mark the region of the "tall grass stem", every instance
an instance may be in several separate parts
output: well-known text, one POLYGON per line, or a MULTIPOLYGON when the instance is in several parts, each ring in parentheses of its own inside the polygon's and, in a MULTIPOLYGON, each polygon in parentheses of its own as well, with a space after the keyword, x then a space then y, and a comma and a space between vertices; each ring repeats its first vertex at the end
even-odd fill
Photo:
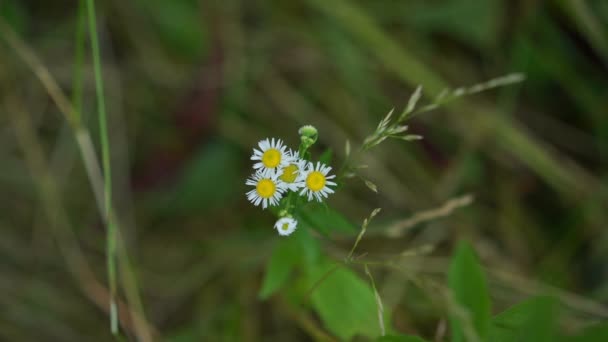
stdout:
POLYGON ((112 210, 112 178, 110 158, 110 151, 107 124, 107 117, 105 105, 104 85, 101 67, 101 61, 94 0, 86 0, 89 29, 91 44, 95 82, 97 106, 102 154, 102 165, 104 177, 104 213, 106 218, 107 228, 106 255, 107 259, 107 268, 110 291, 110 319, 111 331, 113 335, 118 334, 118 323, 116 305, 116 292, 117 288, 116 283, 116 227, 112 210))

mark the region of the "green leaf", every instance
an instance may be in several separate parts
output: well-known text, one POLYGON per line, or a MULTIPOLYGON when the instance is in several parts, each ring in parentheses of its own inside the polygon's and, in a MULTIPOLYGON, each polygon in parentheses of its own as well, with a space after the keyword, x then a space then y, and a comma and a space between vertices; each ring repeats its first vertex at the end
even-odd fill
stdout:
POLYGON ((453 292, 455 303, 460 306, 457 310, 464 309, 468 313, 465 318, 458 314, 453 313, 450 318, 452 333, 452 341, 458 342, 467 340, 464 332, 472 328, 482 341, 486 339, 490 326, 491 304, 488 292, 485 276, 472 248, 465 242, 460 242, 454 255, 449 269, 448 278, 449 285, 453 292))
POLYGON ((314 310, 318 313, 326 328, 343 340, 348 340, 357 334, 371 338, 378 337, 381 333, 378 324, 377 312, 375 296, 370 286, 350 270, 343 267, 338 268, 327 261, 322 261, 312 269, 309 276, 310 286, 317 284, 310 297, 314 310), (325 276, 321 283, 316 283, 325 276))
POLYGON ((306 269, 310 269, 319 262, 321 251, 317 240, 312 237, 308 230, 299 228, 288 237, 280 237, 278 242, 275 246, 267 265, 265 274, 258 295, 260 299, 266 299, 279 290, 285 285, 296 267, 303 267, 306 269))
POLYGON ((543 304, 546 299, 542 297, 535 297, 521 302, 493 317, 490 331, 488 341, 505 342, 516 340, 519 332, 526 323, 531 320, 538 306, 543 304))
POLYGON ((322 154, 319 159, 320 162, 327 165, 330 165, 332 160, 333 154, 332 150, 329 148, 322 153, 322 154))
POLYGON ((488 340, 500 342, 515 341, 546 342, 555 341, 555 325, 557 317, 557 302, 553 299, 549 297, 536 297, 525 301, 510 308, 496 316, 492 320, 492 326, 488 340))
POLYGON ((573 336, 566 337, 561 340, 564 342, 603 342, 608 341, 608 322, 601 323, 595 324, 586 328, 581 332, 573 336))
POLYGON ((308 269, 309 269, 318 262, 321 255, 321 249, 319 245, 319 241, 311 235, 309 230, 299 227, 291 236, 297 243, 301 254, 303 265, 308 269))
POLYGON ((421 338, 416 336, 400 335, 388 335, 380 337, 375 341, 379 342, 425 342, 425 340, 421 338))
POLYGON ((549 297, 540 297, 537 302, 533 305, 531 307, 529 319, 524 323, 517 336, 515 336, 517 341, 528 342, 551 342, 555 341, 556 324, 557 316, 557 301, 549 297))
POLYGON ((358 228, 339 213, 335 211, 323 204, 311 202, 296 213, 296 216, 302 227, 313 229, 327 236, 331 231, 339 231, 352 233, 358 230, 358 228))
POLYGON ((293 238, 281 238, 275 247, 266 269, 266 272, 258 296, 262 299, 266 299, 282 287, 288 279, 294 267, 300 258, 300 249, 297 240, 293 238))

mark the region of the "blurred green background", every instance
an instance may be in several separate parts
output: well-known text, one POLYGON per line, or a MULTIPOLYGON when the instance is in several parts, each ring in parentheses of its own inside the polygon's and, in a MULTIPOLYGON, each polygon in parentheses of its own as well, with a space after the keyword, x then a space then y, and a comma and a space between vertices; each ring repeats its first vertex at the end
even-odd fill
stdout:
MULTIPOLYGON (((403 109, 416 86, 423 85, 422 104, 430 102, 442 89, 469 86, 513 72, 525 73, 526 81, 467 97, 409 120, 410 132, 425 137, 417 142, 387 141, 363 158, 368 167, 360 173, 379 187, 376 195, 358 179, 349 180, 327 203, 356 228, 374 207, 384 208, 357 249, 371 259, 381 259, 423 246, 432 246, 434 250, 403 261, 420 274, 444 284, 450 255, 458 239, 470 240, 486 270, 495 313, 537 292, 556 295, 566 309, 559 328, 571 332, 586 322, 608 318, 608 189, 608 1, 407 0, 395 1, 304 0, 300 1, 104 0, 96 3, 109 130, 114 203, 133 274, 118 273, 138 288, 148 328, 154 338, 172 341, 269 341, 324 340, 333 335, 312 308, 294 305, 282 290, 264 301, 257 296, 272 248, 283 240, 272 228, 275 216, 246 202, 244 180, 251 172, 249 157, 253 147, 264 137, 279 137, 296 149, 298 127, 313 123, 321 133, 313 154, 331 150, 334 169, 343 164, 346 139, 356 148, 391 108, 403 109), (386 235, 387 230, 418 213, 442 207, 449 200, 470 194, 475 200, 444 217, 416 224, 397 236, 386 235)), ((103 341, 111 339, 109 330, 104 226, 73 131, 39 78, 48 74, 81 112, 81 120, 100 152, 91 49, 86 38, 81 67, 77 62, 78 2, 3 0, 0 4, 0 258, 0 337, 7 341, 103 341), (45 67, 31 70, 28 51, 45 67)), ((391 268, 374 269, 375 281, 396 331, 438 340, 449 340, 444 332, 447 314, 412 280, 391 268)), ((315 233, 324 253, 339 261, 349 252, 358 231, 330 230, 326 235, 315 233)), ((126 339, 135 338, 138 322, 127 313, 128 293, 121 292, 120 314, 126 339)), ((367 282, 362 268, 353 270, 367 282)))

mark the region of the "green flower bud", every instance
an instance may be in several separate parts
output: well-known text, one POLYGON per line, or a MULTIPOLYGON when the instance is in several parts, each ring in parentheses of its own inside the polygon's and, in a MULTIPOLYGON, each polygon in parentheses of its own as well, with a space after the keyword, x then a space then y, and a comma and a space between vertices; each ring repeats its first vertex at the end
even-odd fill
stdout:
POLYGON ((304 148, 304 150, 306 150, 316 142, 318 137, 318 132, 316 128, 314 126, 310 125, 306 125, 301 127, 298 131, 301 137, 301 141, 302 145, 304 148))

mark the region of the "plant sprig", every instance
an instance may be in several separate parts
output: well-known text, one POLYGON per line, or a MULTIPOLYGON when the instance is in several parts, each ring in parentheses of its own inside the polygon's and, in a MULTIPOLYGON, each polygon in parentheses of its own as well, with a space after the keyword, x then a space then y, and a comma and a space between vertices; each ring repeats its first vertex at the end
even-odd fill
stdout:
MULTIPOLYGON (((357 176, 357 170, 360 168, 357 163, 361 155, 389 138, 397 139, 407 141, 415 141, 423 138, 421 135, 408 133, 408 126, 403 123, 417 115, 437 109, 441 106, 467 95, 476 94, 488 90, 521 82, 525 79, 525 75, 521 73, 514 73, 499 77, 467 87, 461 87, 454 89, 446 89, 441 92, 428 104, 418 107, 418 103, 422 97, 422 87, 418 86, 410 97, 407 104, 403 110, 398 116, 394 116, 394 108, 390 110, 384 118, 379 123, 373 133, 366 137, 360 147, 355 153, 351 155, 351 145, 348 140, 345 145, 345 156, 346 160, 339 173, 339 179, 346 178, 352 178, 357 176)), ((369 186, 369 181, 362 178, 365 183, 372 191, 377 192, 377 187, 373 186, 369 186)))

